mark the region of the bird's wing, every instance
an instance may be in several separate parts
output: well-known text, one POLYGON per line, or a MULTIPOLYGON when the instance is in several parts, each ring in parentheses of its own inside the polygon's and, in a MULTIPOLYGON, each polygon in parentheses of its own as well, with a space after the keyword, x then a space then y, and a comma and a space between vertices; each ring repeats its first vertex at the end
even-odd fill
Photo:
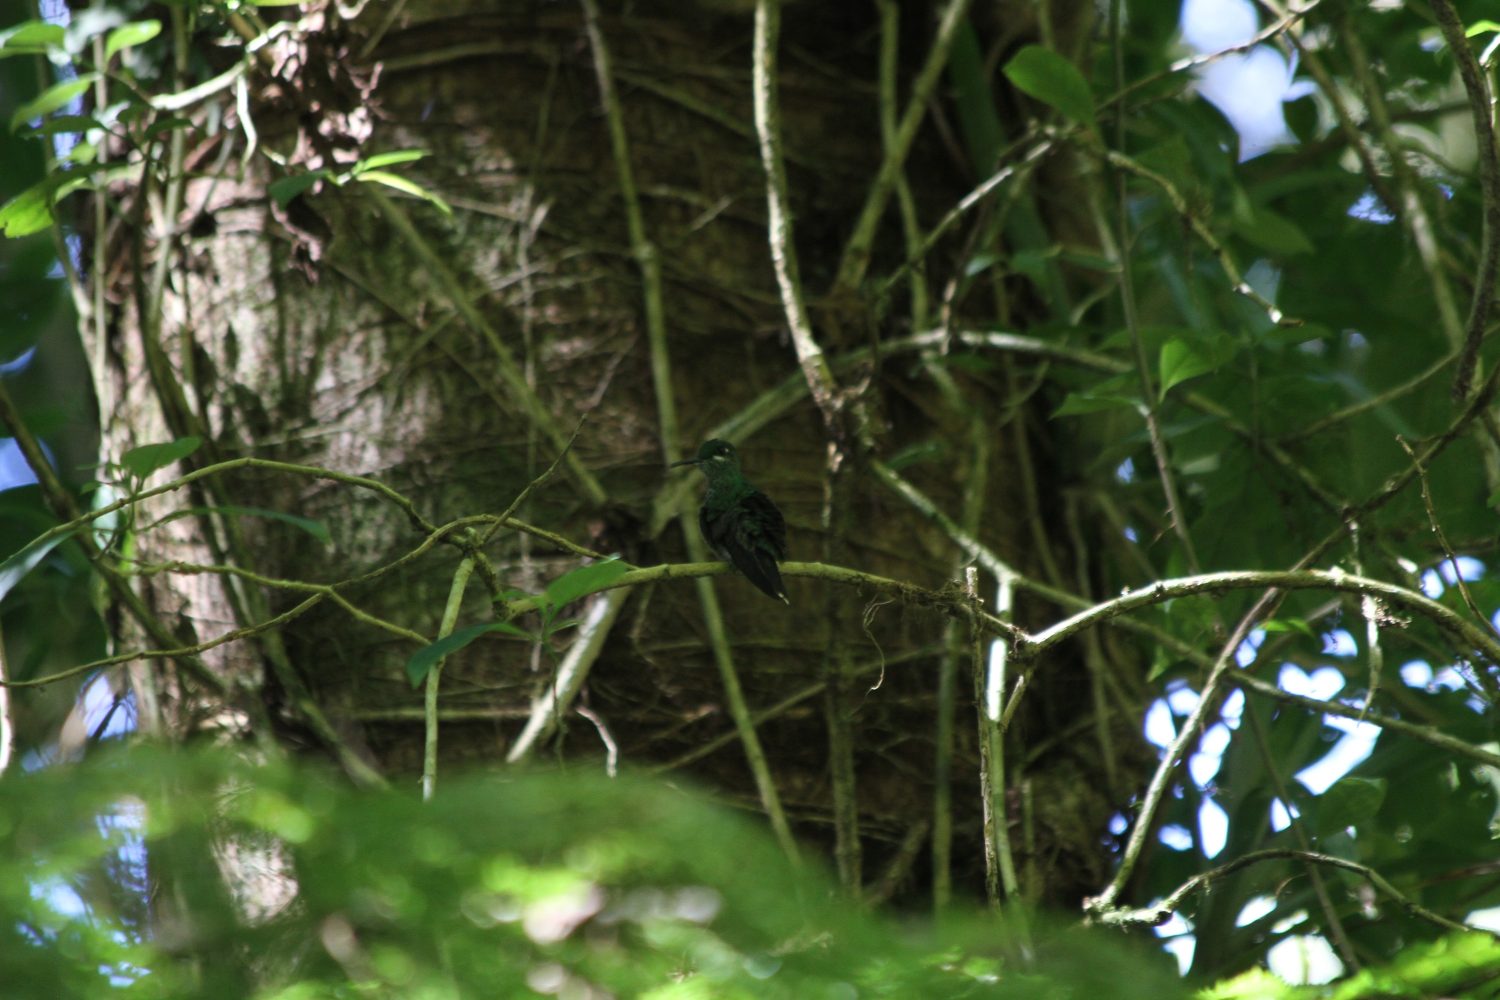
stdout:
POLYGON ((765 594, 777 599, 787 600, 776 559, 785 557, 785 524, 781 513, 764 495, 757 492, 740 499, 734 507, 714 512, 705 506, 700 511, 700 527, 704 537, 719 556, 732 565, 765 594))
POLYGON ((786 534, 785 523, 782 513, 766 495, 757 490, 741 498, 740 505, 750 516, 737 520, 745 529, 743 542, 747 545, 763 549, 775 560, 784 560, 786 556, 786 534))

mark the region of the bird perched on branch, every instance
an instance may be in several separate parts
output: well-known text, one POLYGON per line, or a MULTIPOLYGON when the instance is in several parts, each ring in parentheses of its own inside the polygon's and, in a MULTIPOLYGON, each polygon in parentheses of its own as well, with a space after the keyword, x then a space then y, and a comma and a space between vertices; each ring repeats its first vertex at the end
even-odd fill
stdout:
POLYGON ((726 440, 712 439, 703 444, 694 458, 673 463, 673 467, 691 465, 703 472, 708 484, 699 513, 700 530, 706 542, 721 559, 729 563, 765 594, 789 604, 777 563, 786 557, 785 522, 782 514, 770 499, 743 476, 736 448, 726 440))

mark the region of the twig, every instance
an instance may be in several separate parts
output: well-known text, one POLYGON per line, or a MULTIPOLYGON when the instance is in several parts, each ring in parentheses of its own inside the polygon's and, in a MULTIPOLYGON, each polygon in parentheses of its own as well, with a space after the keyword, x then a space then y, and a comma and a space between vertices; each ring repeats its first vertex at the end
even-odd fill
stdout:
MULTIPOLYGON (((859 217, 843 251, 830 297, 836 299, 853 291, 861 282, 868 266, 875 233, 948 59, 948 53, 958 29, 964 24, 971 0, 950 0, 941 15, 935 37, 923 65, 912 84, 912 90, 892 140, 886 146, 885 152, 859 217)), ((756 12, 772 5, 766 0, 760 0, 756 12)))
MULTIPOLYGON (((1158 926, 1167 921, 1189 895, 1201 887, 1207 886, 1244 868, 1267 860, 1296 860, 1338 868, 1358 874, 1370 882, 1377 890, 1393 899, 1407 912, 1449 930, 1470 931, 1486 929, 1459 923, 1426 908, 1408 898, 1372 868, 1349 860, 1318 852, 1281 848, 1273 848, 1252 852, 1190 878, 1159 903, 1151 907, 1110 909, 1095 913, 1093 918, 1100 923, 1112 926, 1158 926)), ((1494 931, 1485 931, 1498 937, 1494 931)))
POLYGON ((1161 189, 1174 209, 1215 257, 1234 291, 1258 305, 1277 326, 1292 327, 1301 325, 1301 320, 1288 317, 1273 303, 1248 284, 1227 250, 1191 208, 1184 197, 1167 177, 1146 167, 1118 150, 1105 150, 1101 155, 1108 163, 1151 182, 1161 189))
POLYGON ((1368 723, 1389 731, 1401 734, 1445 751, 1491 767, 1500 767, 1500 753, 1496 753, 1449 735, 1438 728, 1424 726, 1375 712, 1367 707, 1355 707, 1329 700, 1320 700, 1289 692, 1243 671, 1236 671, 1230 677, 1230 682, 1238 686, 1286 703, 1300 706, 1314 712, 1330 714, 1368 723))
POLYGON ((1100 110, 1111 108, 1139 91, 1150 87, 1168 77, 1190 71, 1220 60, 1229 55, 1248 52, 1268 41, 1290 31, 1293 26, 1313 11, 1319 4, 1319 0, 1311 0, 1302 7, 1289 10, 1275 21, 1240 43, 1210 52, 1178 59, 1165 69, 1145 76, 1117 89, 1115 93, 1099 103, 1100 110))
POLYGON ((1468 319, 1466 337, 1452 389, 1456 398, 1467 398, 1471 389, 1480 350, 1494 300, 1496 272, 1500 265, 1500 158, 1498 154, 1487 78, 1470 48, 1463 23, 1450 0, 1431 0, 1431 8, 1457 66, 1468 100, 1478 147, 1483 215, 1481 256, 1474 278, 1474 294, 1468 319))
POLYGON ((777 49, 780 19, 780 0, 758 0, 756 5, 753 54, 753 94, 755 121, 763 170, 766 177, 769 245, 772 263, 795 350, 812 399, 831 428, 835 427, 838 404, 837 387, 822 350, 816 342, 802 290, 792 229, 790 201, 784 161, 781 151, 780 112, 777 90, 777 49))
MULTIPOLYGON (((439 727, 437 704, 440 672, 445 662, 446 656, 433 663, 425 678, 424 707, 424 757, 421 787, 423 800, 430 800, 435 792, 439 727)), ((454 574, 436 638, 440 641, 451 634, 461 609, 463 594, 474 567, 473 557, 465 557, 460 562, 454 574)))
POLYGON ((556 720, 569 709, 603 648, 604 642, 628 595, 629 590, 617 590, 608 593, 590 605, 579 626, 578 636, 564 654, 547 689, 533 702, 525 725, 506 755, 507 763, 516 764, 529 756, 537 744, 551 734, 556 726, 556 720))
POLYGON ((1494 635, 1482 630, 1454 611, 1420 593, 1383 581, 1332 570, 1303 569, 1227 571, 1159 581, 1097 605, 1034 634, 1027 649, 1027 655, 1037 655, 1083 629, 1126 612, 1177 597, 1233 589, 1273 588, 1282 590, 1321 589, 1368 595, 1385 600, 1419 614, 1461 639, 1496 665, 1500 665, 1500 644, 1494 635))
POLYGON ((578 714, 593 724, 606 750, 606 763, 605 770, 608 777, 613 778, 617 776, 619 751, 617 744, 602 717, 584 705, 578 705, 574 708, 578 714))
POLYGON ((1416 469, 1425 511, 1431 528, 1453 572, 1454 580, 1467 607, 1476 620, 1493 629, 1493 622, 1479 608, 1468 586, 1457 556, 1445 535, 1437 516, 1426 471, 1421 461, 1405 439, 1398 435, 1397 442, 1410 458, 1416 469))
MULTIPOLYGON (((1100 231, 1114 246, 1114 261, 1120 276, 1118 285, 1123 316, 1132 349, 1136 376, 1142 396, 1140 407, 1167 508, 1170 525, 1182 548, 1182 553, 1191 572, 1200 572, 1196 548, 1187 526, 1186 517, 1161 425, 1157 395, 1138 320, 1134 290, 1130 230, 1130 205, 1125 172, 1118 168, 1115 172, 1116 231, 1112 235, 1109 220, 1100 220, 1100 231)), ((1109 7, 1109 32, 1116 88, 1123 91, 1125 74, 1123 48, 1121 42, 1122 0, 1112 0, 1109 7)), ((1116 115, 1116 151, 1123 155, 1126 147, 1126 120, 1116 115)))

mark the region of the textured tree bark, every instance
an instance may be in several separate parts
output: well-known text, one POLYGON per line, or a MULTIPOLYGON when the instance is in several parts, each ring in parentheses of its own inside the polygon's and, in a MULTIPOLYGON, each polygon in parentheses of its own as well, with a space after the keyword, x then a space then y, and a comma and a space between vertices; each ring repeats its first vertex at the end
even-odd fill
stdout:
MULTIPOLYGON (((253 74, 247 103, 261 150, 287 162, 285 171, 246 151, 244 124, 227 98, 224 130, 195 138, 183 152, 187 180, 171 225, 136 226, 116 248, 128 274, 167 268, 158 329, 140 288, 122 279, 106 371, 97 372, 107 452, 195 433, 208 442, 193 464, 253 455, 376 478, 407 496, 430 522, 502 510, 549 465, 580 418, 574 464, 534 491, 514 516, 641 565, 683 558, 679 533, 649 533, 650 503, 666 481, 636 270, 580 9, 565 3, 408 4, 386 25, 387 5, 367 5, 355 19, 309 15, 307 36, 286 35, 253 74), (425 160, 389 168, 447 199, 454 216, 371 183, 322 184, 280 208, 267 192, 276 178, 405 148, 428 151, 425 160)), ((741 11, 663 2, 604 13, 644 221, 664 269, 669 350, 685 447, 796 372, 768 260, 764 186, 750 115, 748 19, 741 11)), ((831 591, 818 581, 792 580, 792 608, 774 606, 740 579, 717 581, 750 705, 767 709, 815 680, 828 649, 843 645, 853 666, 829 706, 849 713, 866 874, 877 873, 929 811, 933 706, 945 621, 937 612, 859 598, 830 636, 831 591)), ((420 769, 422 700, 403 670, 416 646, 326 601, 280 628, 203 654, 241 696, 233 707, 202 698, 160 665, 140 670, 170 731, 216 728, 328 749, 298 702, 325 713, 339 741, 400 782, 420 769)), ((876 14, 862 5, 792 4, 784 12, 781 99, 799 249, 808 288, 826 289, 882 149, 875 96, 876 14)), ((347 485, 251 468, 192 490, 192 506, 262 508, 323 520, 333 537, 327 546, 282 521, 228 512, 174 520, 139 532, 135 553, 144 562, 230 563, 274 579, 331 583, 355 578, 412 550, 423 539, 394 505, 347 485)), ((691 585, 676 582, 630 596, 583 695, 629 765, 671 761, 730 730, 691 585)), ((497 766, 554 662, 553 652, 497 634, 458 653, 443 672, 443 764, 497 766)), ((859 569, 936 588, 950 582, 954 550, 942 533, 856 468, 844 490, 840 550, 859 569)), ((740 445, 747 471, 787 514, 792 559, 819 558, 827 459, 822 422, 805 398, 740 445)), ((161 573, 141 580, 151 607, 186 639, 200 641, 295 608, 308 595, 211 573, 161 573)), ((907 356, 849 372, 878 422, 873 432, 887 456, 930 441, 965 441, 965 421, 907 356)), ((822 842, 830 823, 824 718, 811 698, 766 721, 760 729, 799 836, 822 842)), ((357 609, 433 637, 460 552, 441 544, 394 573, 339 590, 357 609)), ((983 374, 970 387, 995 431, 981 536, 1026 569, 1023 485, 1004 424, 1007 403, 983 374)), ((959 723, 955 889, 973 894, 983 882, 973 725, 959 723)), ((501 532, 485 549, 503 586, 535 592, 580 560, 535 539, 501 532)), ((929 223, 971 183, 934 131, 907 170, 929 223)), ((907 332, 881 302, 844 307, 830 356, 907 332)), ((1044 720, 1083 710, 1082 665, 1054 664, 1033 690, 1044 720)), ((749 803, 754 797, 742 757, 732 743, 690 765, 689 774, 749 803)), ((963 461, 914 464, 905 473, 940 504, 957 512, 967 471, 963 461)), ((1085 851, 1064 892, 1106 863, 1098 841, 1072 831, 1032 848, 1043 868, 1062 851, 1085 851)), ((1074 788, 1079 829, 1098 831, 1110 809, 1090 772, 1074 788)), ((601 757, 600 731, 572 715, 559 739, 565 756, 601 757)), ((927 13, 908 13, 904 49, 919 60, 932 27, 927 13)), ((459 625, 491 620, 489 596, 471 585, 459 625)), ((894 212, 876 256, 888 267, 903 258, 894 212)), ((140 525, 184 503, 164 496, 140 525)))

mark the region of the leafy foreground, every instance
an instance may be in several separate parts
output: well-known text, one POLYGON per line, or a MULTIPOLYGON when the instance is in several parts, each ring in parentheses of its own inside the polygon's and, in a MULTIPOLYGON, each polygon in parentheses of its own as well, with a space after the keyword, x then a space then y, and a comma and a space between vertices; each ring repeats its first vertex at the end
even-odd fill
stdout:
POLYGON ((208 997, 604 997, 1173 997, 1184 993, 1165 957, 1150 944, 1102 931, 1019 932, 980 916, 901 924, 838 901, 824 872, 791 867, 764 832, 740 816, 660 783, 571 773, 453 780, 430 803, 408 793, 359 791, 320 771, 248 764, 228 756, 135 748, 0 781, 0 990, 6 997, 137 996, 208 997))
MULTIPOLYGON (((5 997, 156 996, 216 998, 622 996, 658 998, 867 997, 1168 998, 1188 993, 1152 942, 1103 931, 1026 928, 981 915, 900 923, 837 900, 824 872, 790 866, 764 832, 738 815, 661 782, 580 774, 477 775, 451 782, 428 804, 408 793, 361 791, 315 768, 252 764, 221 752, 186 753, 140 747, 100 754, 83 764, 8 776, 0 784, 0 983, 5 997)), ((1500 969, 1500 945, 1484 935, 1466 935, 1413 950, 1393 967, 1322 988, 1289 988, 1267 973, 1250 973, 1198 993, 1200 998, 1485 996, 1500 969)))

